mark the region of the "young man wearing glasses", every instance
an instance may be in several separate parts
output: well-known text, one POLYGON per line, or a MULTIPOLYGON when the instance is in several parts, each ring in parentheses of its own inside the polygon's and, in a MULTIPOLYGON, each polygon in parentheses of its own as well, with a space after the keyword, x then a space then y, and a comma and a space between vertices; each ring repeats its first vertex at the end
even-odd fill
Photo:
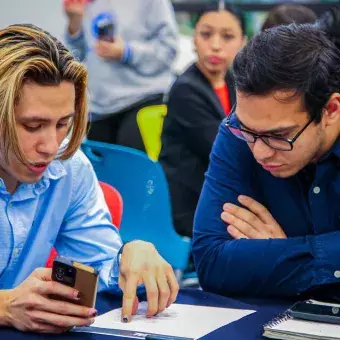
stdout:
POLYGON ((233 66, 237 93, 237 105, 228 119, 222 124, 212 151, 210 164, 196 213, 194 229, 193 253, 201 284, 204 289, 226 295, 236 294, 251 295, 296 295, 304 292, 316 295, 326 292, 333 296, 340 278, 340 137, 340 57, 336 48, 317 28, 310 25, 297 26, 291 25, 268 30, 254 37, 235 59, 233 66))

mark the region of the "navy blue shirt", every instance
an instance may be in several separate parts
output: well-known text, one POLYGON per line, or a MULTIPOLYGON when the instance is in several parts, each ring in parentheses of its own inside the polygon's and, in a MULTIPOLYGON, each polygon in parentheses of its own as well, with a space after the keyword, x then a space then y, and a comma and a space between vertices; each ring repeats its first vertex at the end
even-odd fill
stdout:
POLYGON ((201 285, 206 290, 226 295, 234 294, 277 295, 294 295, 322 285, 340 282, 340 140, 336 142, 331 149, 316 165, 313 169, 303 170, 290 178, 276 178, 256 162, 246 142, 238 139, 227 128, 224 121, 221 126, 212 150, 209 167, 195 216, 193 243, 193 254, 201 285), (266 206, 287 235, 287 239, 265 239, 261 240, 245 239, 233 239, 226 229, 227 225, 220 217, 224 203, 239 204, 236 199, 240 194, 249 196, 266 206))

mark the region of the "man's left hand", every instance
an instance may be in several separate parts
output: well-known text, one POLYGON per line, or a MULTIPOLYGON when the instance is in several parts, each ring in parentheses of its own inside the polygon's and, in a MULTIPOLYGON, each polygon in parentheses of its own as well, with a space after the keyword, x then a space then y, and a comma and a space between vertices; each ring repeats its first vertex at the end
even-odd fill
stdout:
POLYGON ((96 54, 100 57, 107 60, 121 60, 123 56, 124 50, 124 44, 123 40, 119 37, 115 37, 114 42, 110 42, 102 40, 98 40, 94 48, 96 54))
POLYGON ((228 225, 227 229, 229 233, 233 238, 238 239, 243 238, 254 239, 287 238, 286 235, 279 224, 275 220, 268 210, 260 203, 250 197, 241 195, 237 199, 245 208, 229 203, 224 204, 221 216, 222 220, 226 222, 228 225))
POLYGON ((122 321, 128 323, 131 319, 131 315, 135 314, 138 306, 138 300, 136 293, 138 285, 144 283, 146 290, 148 307, 147 312, 148 317, 158 314, 171 305, 176 299, 179 288, 177 281, 172 268, 159 254, 152 243, 137 240, 128 243, 124 246, 121 258, 120 265, 119 285, 123 292, 122 321))

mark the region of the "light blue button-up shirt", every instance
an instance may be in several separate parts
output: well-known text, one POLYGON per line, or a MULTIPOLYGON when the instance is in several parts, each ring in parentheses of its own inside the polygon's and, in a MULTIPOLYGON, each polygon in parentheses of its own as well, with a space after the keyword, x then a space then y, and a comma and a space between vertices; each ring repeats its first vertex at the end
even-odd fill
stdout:
POLYGON ((75 261, 89 265, 99 270, 99 290, 108 290, 120 292, 117 282, 119 272, 117 254, 122 245, 122 241, 116 228, 112 223, 101 189, 91 164, 80 150, 74 156, 65 161, 53 161, 46 170, 41 180, 34 184, 21 184, 13 194, 7 192, 4 183, 0 178, 0 289, 8 289, 16 286, 26 279, 35 268, 44 266, 54 245, 59 254, 75 261))

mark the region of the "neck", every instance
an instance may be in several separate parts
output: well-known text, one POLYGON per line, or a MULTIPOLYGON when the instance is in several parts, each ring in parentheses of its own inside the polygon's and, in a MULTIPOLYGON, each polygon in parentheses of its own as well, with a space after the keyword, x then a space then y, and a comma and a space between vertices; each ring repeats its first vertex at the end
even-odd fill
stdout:
POLYGON ((6 187, 6 189, 8 193, 12 194, 15 192, 19 185, 19 182, 15 179, 7 172, 0 166, 0 177, 3 181, 6 187))
POLYGON ((332 133, 332 131, 328 131, 327 133, 327 137, 322 144, 321 147, 316 155, 316 156, 313 161, 313 163, 317 163, 319 160, 321 158, 330 151, 333 146, 337 141, 340 137, 340 134, 338 130, 334 130, 332 133))
POLYGON ((198 68, 208 80, 212 87, 215 88, 222 87, 225 83, 225 81, 226 71, 222 72, 210 72, 205 69, 200 63, 199 60, 196 64, 196 65, 198 68))

